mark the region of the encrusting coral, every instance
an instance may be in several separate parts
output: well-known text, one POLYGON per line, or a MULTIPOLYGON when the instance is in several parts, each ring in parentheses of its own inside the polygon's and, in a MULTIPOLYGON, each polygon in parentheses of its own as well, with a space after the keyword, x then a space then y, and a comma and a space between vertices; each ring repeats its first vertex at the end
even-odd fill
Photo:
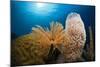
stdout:
POLYGON ((71 62, 80 60, 81 58, 82 51, 85 43, 86 37, 86 35, 84 25, 82 20, 79 14, 75 13, 70 13, 67 18, 66 23, 66 28, 64 29, 62 24, 58 22, 52 22, 50 25, 50 30, 37 25, 37 26, 32 28, 32 32, 29 34, 19 37, 16 39, 12 41, 12 55, 13 65, 20 65, 37 64, 45 64, 47 59, 48 59, 48 55, 51 49, 52 44, 53 45, 53 49, 52 50, 58 49, 60 52, 60 53, 64 58, 64 62, 71 62))

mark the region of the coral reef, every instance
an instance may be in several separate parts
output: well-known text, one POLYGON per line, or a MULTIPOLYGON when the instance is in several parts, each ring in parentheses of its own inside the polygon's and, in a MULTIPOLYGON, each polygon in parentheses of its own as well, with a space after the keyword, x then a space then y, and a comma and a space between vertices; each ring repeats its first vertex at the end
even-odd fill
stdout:
POLYGON ((11 50, 12 52, 12 64, 15 65, 22 65, 39 64, 52 63, 56 63, 69 62, 82 61, 81 55, 82 55, 84 44, 85 46, 86 36, 84 25, 82 20, 79 14, 75 13, 70 13, 67 18, 66 23, 66 28, 64 29, 62 24, 58 22, 51 22, 50 26, 50 30, 46 28, 46 29, 38 25, 37 26, 32 28, 32 32, 26 35, 22 36, 19 37, 12 41, 12 46, 11 44, 12 50, 11 50))

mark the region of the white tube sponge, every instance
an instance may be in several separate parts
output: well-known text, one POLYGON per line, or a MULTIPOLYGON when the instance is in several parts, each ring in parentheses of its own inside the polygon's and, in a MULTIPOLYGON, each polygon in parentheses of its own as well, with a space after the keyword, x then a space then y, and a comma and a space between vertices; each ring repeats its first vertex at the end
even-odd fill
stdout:
POLYGON ((81 40, 82 38, 83 43, 79 45, 83 45, 83 47, 86 40, 86 34, 84 24, 79 14, 75 13, 70 13, 67 18, 66 23, 67 24, 65 29, 67 33, 68 34, 72 37, 77 39, 74 40, 80 39, 81 40))
POLYGON ((70 13, 67 18, 66 23, 65 32, 66 34, 64 40, 64 45, 62 51, 63 49, 63 53, 65 57, 66 61, 66 62, 70 62, 79 60, 81 57, 83 48, 85 44, 86 38, 86 34, 84 24, 79 14, 75 13, 70 13))

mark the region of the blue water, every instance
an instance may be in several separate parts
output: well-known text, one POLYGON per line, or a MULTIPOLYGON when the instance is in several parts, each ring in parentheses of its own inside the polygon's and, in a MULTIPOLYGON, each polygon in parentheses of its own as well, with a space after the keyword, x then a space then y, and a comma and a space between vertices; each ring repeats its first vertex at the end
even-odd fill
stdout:
POLYGON ((84 23, 87 30, 88 26, 91 26, 93 30, 94 33, 95 31, 95 7, 93 6, 87 6, 89 5, 85 6, 81 5, 63 4, 49 3, 41 3, 43 4, 39 3, 30 1, 24 2, 26 1, 11 1, 11 32, 19 36, 22 35, 29 33, 32 31, 32 27, 34 27, 36 25, 40 25, 44 27, 49 27, 50 22, 53 21, 61 22, 65 28, 65 24, 66 18, 67 17, 69 13, 74 12, 79 13, 81 16, 84 22, 84 23))

